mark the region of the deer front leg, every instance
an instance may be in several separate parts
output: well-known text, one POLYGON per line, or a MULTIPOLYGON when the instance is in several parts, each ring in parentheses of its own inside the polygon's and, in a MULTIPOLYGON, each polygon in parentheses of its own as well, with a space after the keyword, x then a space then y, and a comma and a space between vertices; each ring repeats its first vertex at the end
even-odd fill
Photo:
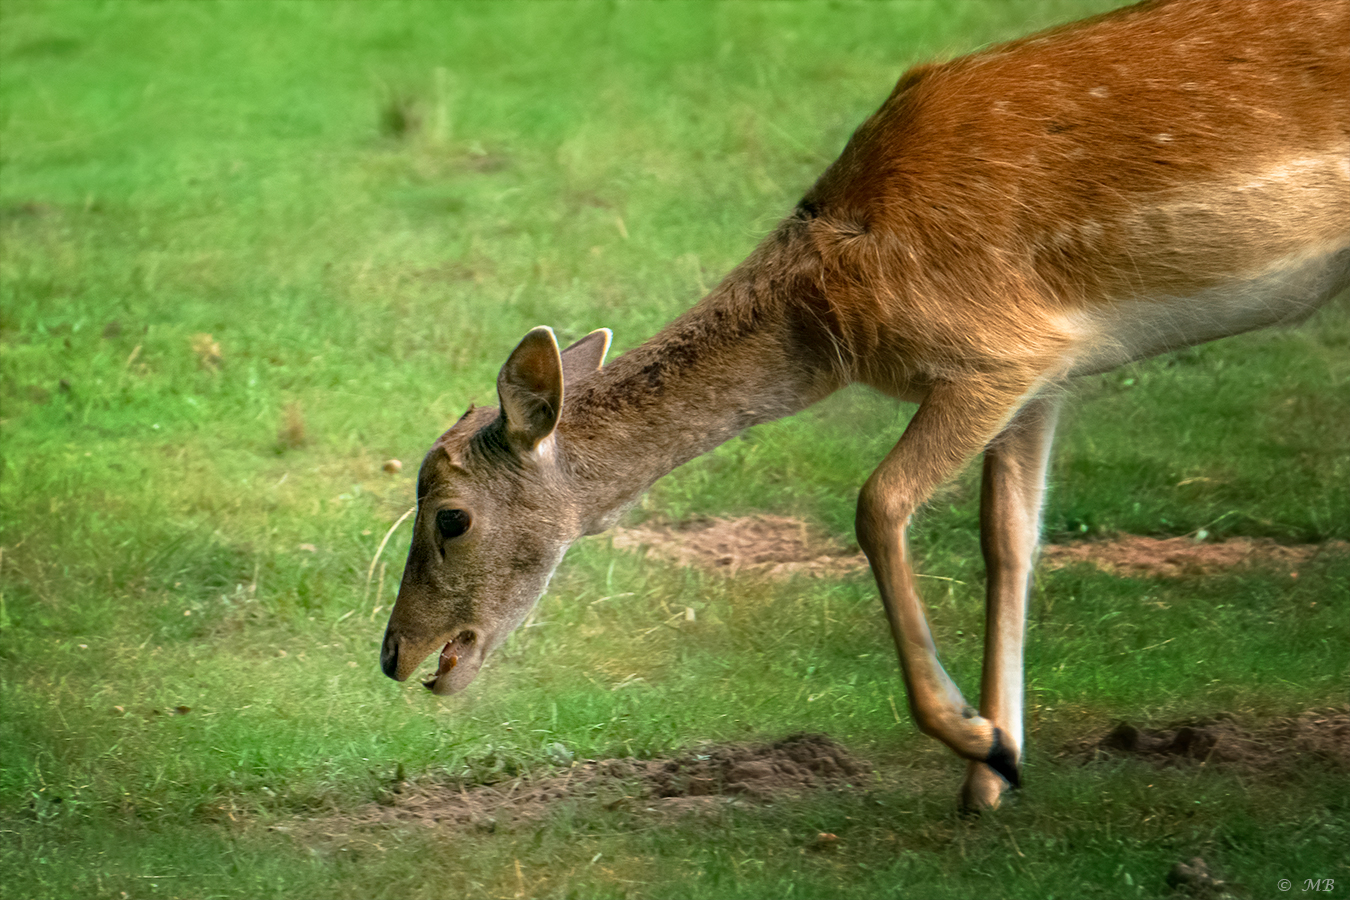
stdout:
POLYGON ((1017 743, 992 719, 971 708, 939 662, 914 577, 906 535, 911 514, 935 489, 998 435, 1031 390, 987 383, 938 385, 929 392, 898 443, 864 486, 859 499, 856 524, 858 539, 871 564, 896 646, 913 717, 921 731, 943 742, 961 757, 983 764, 1011 784, 1018 784, 1017 743))
MULTIPOLYGON (((985 451, 981 498, 981 544, 987 572, 986 622, 980 715, 995 724, 1019 771, 1023 741, 1023 654, 1027 603, 1036 548, 1038 544, 1046 470, 1059 407, 1058 397, 1040 397, 1029 402, 985 451)), ((962 791, 962 806, 969 811, 996 807, 1009 782, 985 763, 971 761, 962 791)))

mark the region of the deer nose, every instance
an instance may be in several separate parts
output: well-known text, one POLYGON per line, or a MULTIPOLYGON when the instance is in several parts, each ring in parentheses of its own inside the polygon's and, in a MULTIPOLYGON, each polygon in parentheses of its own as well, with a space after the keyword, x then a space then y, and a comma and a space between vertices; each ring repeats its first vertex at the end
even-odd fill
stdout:
POLYGON ((399 653, 399 647, 397 639, 391 633, 386 632, 381 652, 381 667, 384 673, 389 677, 396 680, 404 680, 397 677, 397 668, 399 653))

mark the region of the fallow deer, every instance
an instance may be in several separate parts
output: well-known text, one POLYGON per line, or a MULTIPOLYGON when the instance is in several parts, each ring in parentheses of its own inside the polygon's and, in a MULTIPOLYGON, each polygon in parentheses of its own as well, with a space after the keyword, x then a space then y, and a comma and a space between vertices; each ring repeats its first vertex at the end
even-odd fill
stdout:
POLYGON ((1144 3, 907 73, 786 219, 704 299, 644 344, 601 367, 611 336, 602 328, 560 352, 550 329, 534 328, 511 353, 497 380, 500 408, 473 408, 435 443, 420 470, 411 550, 382 647, 382 669, 400 681, 439 648, 431 690, 446 695, 468 686, 491 651, 524 619, 573 540, 609 528, 657 478, 751 426, 795 413, 854 381, 919 406, 897 444, 860 490, 855 531, 876 577, 917 726, 970 762, 961 797, 970 808, 997 806, 1004 790, 1019 783, 1022 750, 1024 620, 1059 394, 1067 379, 1216 338, 1303 319, 1350 283, 1350 4, 1341 0, 1180 0, 1144 3), (987 569, 987 629, 979 710, 972 708, 938 663, 905 538, 912 513, 944 482, 982 451, 981 542, 987 569))

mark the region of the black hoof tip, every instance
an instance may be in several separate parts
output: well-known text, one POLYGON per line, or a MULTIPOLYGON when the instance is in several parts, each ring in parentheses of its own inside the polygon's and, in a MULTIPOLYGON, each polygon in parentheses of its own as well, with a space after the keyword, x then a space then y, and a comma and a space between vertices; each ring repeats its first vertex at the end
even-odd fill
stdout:
POLYGON ((1021 784, 1020 771, 1015 754, 1007 745, 1002 730, 995 728, 993 745, 983 762, 989 766, 1003 778, 1013 788, 1019 788, 1021 784))

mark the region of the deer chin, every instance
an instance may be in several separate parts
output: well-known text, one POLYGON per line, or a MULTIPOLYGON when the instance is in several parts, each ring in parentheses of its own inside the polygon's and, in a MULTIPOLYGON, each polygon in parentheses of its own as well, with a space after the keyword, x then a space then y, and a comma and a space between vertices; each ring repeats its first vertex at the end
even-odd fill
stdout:
POLYGON ((462 635, 446 643, 440 652, 436 671, 429 680, 423 682, 425 687, 438 695, 448 695, 460 692, 471 683, 478 673, 485 659, 482 642, 476 641, 471 633, 467 640, 462 635))

